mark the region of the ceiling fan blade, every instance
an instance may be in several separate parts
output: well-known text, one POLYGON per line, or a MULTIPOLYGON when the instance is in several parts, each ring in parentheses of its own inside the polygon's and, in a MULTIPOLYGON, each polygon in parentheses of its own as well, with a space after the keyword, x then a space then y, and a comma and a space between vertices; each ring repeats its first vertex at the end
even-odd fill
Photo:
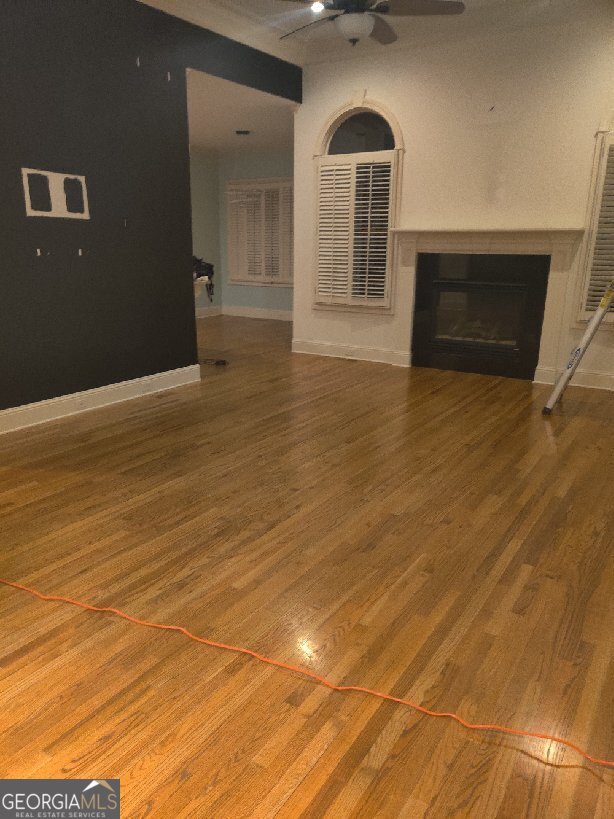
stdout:
POLYGON ((280 37, 280 41, 295 34, 300 31, 310 27, 330 21, 334 21, 337 17, 342 16, 339 14, 335 14, 324 17, 318 18, 318 19, 299 27, 287 33, 280 37))
POLYGON ((376 14, 371 14, 375 21, 375 24, 370 36, 372 38, 382 45, 387 45, 393 43, 398 39, 397 35, 391 26, 381 17, 376 14))
POLYGON ((465 10, 465 4, 459 0, 380 0, 372 6, 369 11, 379 13, 386 13, 397 16, 454 15, 462 14, 465 10))

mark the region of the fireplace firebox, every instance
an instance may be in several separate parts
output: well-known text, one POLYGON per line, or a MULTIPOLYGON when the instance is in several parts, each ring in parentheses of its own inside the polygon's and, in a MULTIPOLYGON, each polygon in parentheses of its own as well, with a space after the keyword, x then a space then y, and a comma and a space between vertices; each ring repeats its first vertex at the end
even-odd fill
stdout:
POLYGON ((538 359, 550 260, 550 255, 418 253, 412 351, 412 365, 504 376, 533 380, 538 359))

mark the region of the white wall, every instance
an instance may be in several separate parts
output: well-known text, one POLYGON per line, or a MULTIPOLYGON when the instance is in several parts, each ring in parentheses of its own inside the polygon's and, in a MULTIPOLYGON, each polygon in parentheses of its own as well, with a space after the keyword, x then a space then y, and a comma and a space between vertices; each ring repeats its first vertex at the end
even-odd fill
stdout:
MULTIPOLYGON (((296 350, 312 345, 383 350, 382 361, 408 355, 411 337, 406 305, 413 299, 413 282, 399 279, 394 314, 375 316, 312 309, 315 248, 315 162, 320 132, 330 117, 361 91, 391 111, 399 121, 406 146, 399 227, 418 230, 584 228, 596 132, 612 115, 613 50, 614 34, 611 2, 604 0, 567 4, 563 13, 541 16, 537 23, 527 18, 523 27, 489 25, 467 37, 416 41, 409 50, 381 50, 378 55, 306 67, 303 105, 297 114, 295 125, 295 211, 296 215, 294 336, 296 350)), ((610 328, 603 328, 582 365, 583 370, 614 376, 614 334, 610 328)), ((541 367, 561 365, 582 329, 576 324, 575 282, 571 282, 572 298, 568 299, 564 333, 557 344, 559 360, 541 367)), ((560 301, 549 308, 561 312, 564 306, 560 301)))

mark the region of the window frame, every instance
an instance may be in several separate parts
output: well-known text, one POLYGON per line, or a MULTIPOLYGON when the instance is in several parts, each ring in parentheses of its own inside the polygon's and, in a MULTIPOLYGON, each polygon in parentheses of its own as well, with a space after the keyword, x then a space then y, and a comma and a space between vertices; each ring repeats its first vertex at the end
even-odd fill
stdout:
POLYGON ((231 179, 227 181, 225 186, 226 208, 226 236, 229 282, 234 285, 243 285, 294 288, 294 268, 293 249, 294 233, 293 228, 294 186, 292 177, 272 177, 268 178, 231 179), (247 271, 237 271, 236 250, 237 244, 231 228, 232 221, 231 208, 231 196, 250 191, 260 191, 263 197, 267 191, 279 191, 279 261, 280 276, 275 276, 265 273, 265 217, 263 211, 261 229, 261 263, 262 271, 259 276, 248 275, 247 271), (290 213, 287 221, 288 235, 284 237, 283 230, 284 221, 282 213, 283 192, 290 190, 290 213), (287 252, 283 250, 285 245, 287 252))
POLYGON ((316 237, 315 260, 314 303, 317 308, 330 309, 342 309, 362 312, 366 310, 380 312, 392 309, 392 274, 394 267, 392 263, 393 248, 392 229, 396 227, 397 193, 398 176, 397 149, 385 151, 326 155, 317 158, 316 169, 317 176, 316 197, 316 237), (390 162, 391 167, 390 178, 390 192, 388 218, 388 233, 386 251, 385 296, 380 299, 352 295, 353 273, 352 264, 356 247, 354 240, 355 221, 356 169, 361 164, 375 164, 380 162, 390 162), (337 165, 351 165, 351 180, 349 219, 348 227, 350 242, 348 257, 348 282, 347 291, 344 296, 322 295, 319 290, 320 280, 319 260, 320 256, 320 221, 319 217, 320 195, 320 185, 322 168, 337 165))
MULTIPOLYGON (((323 126, 318 142, 318 150, 314 155, 314 206, 315 212, 314 241, 312 254, 313 264, 312 305, 314 310, 368 314, 394 314, 395 278, 396 265, 394 256, 397 244, 393 241, 393 232, 398 226, 402 185, 403 157, 405 150, 403 138, 399 124, 394 115, 378 103, 365 97, 365 93, 358 93, 353 101, 340 108, 323 126), (372 299, 346 297, 342 299, 331 299, 320 296, 318 263, 319 255, 319 213, 320 191, 320 170, 323 164, 338 164, 374 162, 376 157, 386 155, 391 159, 390 204, 389 213, 386 276, 386 297, 377 303, 372 299), (344 121, 361 112, 368 112, 378 114, 390 124, 396 147, 391 150, 350 154, 328 154, 329 145, 336 131, 344 121)), ((352 209, 352 222, 355 216, 352 209)), ((349 282, 351 287, 351 276, 349 282)))

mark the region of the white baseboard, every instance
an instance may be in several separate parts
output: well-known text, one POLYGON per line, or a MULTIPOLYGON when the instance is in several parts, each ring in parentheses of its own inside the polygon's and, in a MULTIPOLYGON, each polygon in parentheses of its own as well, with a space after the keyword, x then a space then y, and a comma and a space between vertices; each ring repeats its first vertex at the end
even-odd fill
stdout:
POLYGON ((295 339, 292 343, 292 352, 360 360, 390 364, 403 367, 410 367, 410 352, 399 351, 379 348, 362 347, 334 344, 323 342, 304 341, 295 339))
POLYGON ((253 307, 230 306, 222 305, 222 314, 232 316, 253 318, 286 321, 291 322, 293 318, 292 310, 282 310, 265 308, 253 307))
MULTIPOLYGON (((614 391, 614 375, 606 373, 577 370, 570 383, 570 386, 577 386, 614 391)), ((538 367, 535 372, 534 383, 546 384, 550 385, 554 384, 562 371, 554 368, 546 367, 538 367)))
POLYGON ((63 396, 0 411, 0 434, 5 433, 90 410, 199 381, 201 377, 199 364, 189 366, 63 396))
POLYGON ((196 317, 199 318, 207 317, 218 316, 222 314, 222 307, 219 305, 209 305, 202 307, 196 307, 196 317))
POLYGON ((265 308, 255 307, 229 306, 212 306, 200 307, 196 308, 196 317, 200 318, 224 315, 240 317, 275 320, 286 321, 291 322, 293 318, 292 311, 265 308))

